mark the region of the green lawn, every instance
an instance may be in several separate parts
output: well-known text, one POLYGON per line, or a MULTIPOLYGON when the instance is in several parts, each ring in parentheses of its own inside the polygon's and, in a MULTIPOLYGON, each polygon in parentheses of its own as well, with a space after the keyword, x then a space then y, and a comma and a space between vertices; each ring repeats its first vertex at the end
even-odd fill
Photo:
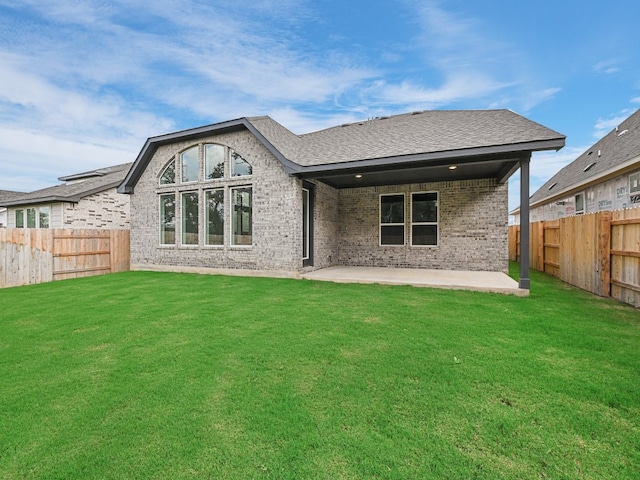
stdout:
POLYGON ((352 479, 585 478, 638 479, 640 474, 640 311, 584 292, 532 271, 532 294, 529 298, 396 286, 334 284, 306 281, 143 272, 127 273, 0 290, 0 479, 226 479, 352 479))

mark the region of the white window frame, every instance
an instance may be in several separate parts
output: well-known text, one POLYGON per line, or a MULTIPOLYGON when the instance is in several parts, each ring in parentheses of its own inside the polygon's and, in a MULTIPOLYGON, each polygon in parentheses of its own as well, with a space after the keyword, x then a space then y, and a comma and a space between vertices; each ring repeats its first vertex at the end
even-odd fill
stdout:
POLYGON ((177 196, 176 192, 166 192, 158 194, 158 222, 159 230, 158 234, 159 244, 161 247, 165 247, 169 246, 173 247, 176 245, 177 237, 177 196), (169 196, 173 196, 174 208, 174 239, 173 243, 163 243, 163 223, 162 200, 162 196, 169 196))
POLYGON ((254 244, 253 219, 254 193, 253 185, 235 185, 229 188, 229 228, 229 243, 232 248, 252 248, 254 244), (251 189, 251 244, 235 244, 234 223, 234 191, 241 189, 251 189))
POLYGON ((226 221, 226 207, 227 201, 225 188, 221 186, 222 187, 207 189, 203 191, 203 204, 205 221, 204 232, 204 246, 210 248, 224 248, 225 244, 225 233, 226 229, 224 225, 226 221), (208 196, 208 192, 215 192, 217 191, 222 192, 223 199, 222 202, 222 220, 223 224, 222 229, 222 244, 214 244, 208 243, 209 233, 209 219, 208 196))
POLYGON ((225 180, 227 177, 227 163, 230 163, 230 157, 229 148, 228 148, 221 144, 213 143, 204 143, 202 147, 202 160, 204 176, 202 181, 208 182, 225 180), (222 148, 222 158, 223 172, 221 177, 211 178, 207 178, 207 147, 213 146, 222 148))
POLYGON ((406 195, 404 192, 396 192, 394 193, 388 193, 380 194, 378 203, 379 207, 378 215, 379 235, 379 247, 402 247, 406 246, 407 225, 407 221, 406 214, 407 214, 406 195), (403 200, 403 223, 382 223, 382 197, 386 197, 388 196, 402 196, 403 200), (395 226, 403 226, 403 244, 382 244, 382 231, 383 227, 392 227, 395 226))
POLYGON ((197 144, 189 147, 184 150, 179 154, 180 162, 180 183, 185 184, 191 184, 196 183, 200 181, 200 174, 202 169, 201 167, 204 160, 202 152, 201 144, 197 144), (197 174, 195 180, 184 180, 184 162, 183 157, 186 153, 194 148, 197 152, 197 174))
POLYGON ((161 171, 158 177, 158 185, 161 187, 174 186, 177 182, 178 173, 176 168, 177 162, 175 157, 170 160, 170 161, 166 163, 164 167, 161 171), (174 175, 174 179, 173 183, 162 183, 162 178, 167 170, 173 163, 174 175))
POLYGON ((410 229, 409 233, 410 241, 410 246, 418 248, 434 248, 440 246, 440 196, 438 191, 419 191, 410 193, 410 229), (436 194, 436 222, 414 222, 413 219, 414 195, 419 195, 422 194, 436 194), (436 244, 424 245, 421 244, 413 245, 413 227, 416 226, 430 226, 429 225, 436 226, 436 244))
POLYGON ((197 190, 189 190, 185 191, 180 191, 180 243, 181 247, 188 248, 196 248, 200 245, 201 219, 200 210, 201 212, 201 192, 197 190), (194 243, 185 243, 185 222, 184 207, 185 209, 184 200, 184 196, 189 194, 195 194, 198 203, 197 222, 197 241, 194 243))
POLYGON ((253 174, 253 169, 254 167, 252 163, 247 160, 244 156, 240 155, 238 151, 232 148, 228 148, 227 158, 229 167, 229 175, 230 179, 250 179, 253 174), (234 163, 232 157, 232 153, 236 153, 237 155, 251 167, 251 173, 246 175, 234 175, 235 172, 234 167, 234 163))
POLYGON ((640 193, 640 172, 636 172, 629 174, 629 194, 631 195, 635 195, 639 193, 640 193))
POLYGON ((16 209, 14 215, 15 228, 26 228, 26 214, 25 209, 20 208, 22 209, 16 209), (22 225, 18 226, 18 221, 17 217, 19 211, 20 212, 22 217, 21 222, 22 220, 22 225))

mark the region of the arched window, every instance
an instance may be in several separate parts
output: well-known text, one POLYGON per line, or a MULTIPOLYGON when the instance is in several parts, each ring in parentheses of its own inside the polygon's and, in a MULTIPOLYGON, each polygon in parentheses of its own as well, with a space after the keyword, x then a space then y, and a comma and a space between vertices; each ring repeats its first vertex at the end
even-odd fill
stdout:
POLYGON ((205 164, 205 180, 224 178, 224 166, 225 150, 222 145, 212 144, 207 144, 204 146, 205 164))
POLYGON ((252 174, 252 167, 250 163, 246 160, 238 153, 235 150, 231 149, 230 151, 231 177, 244 176, 248 176, 252 174))
POLYGON ((182 182, 196 182, 199 178, 199 146, 194 146, 185 151, 181 154, 182 168, 182 182))
POLYGON ((175 159, 170 161, 163 171, 160 177, 160 185, 168 185, 176 183, 175 172, 175 159))

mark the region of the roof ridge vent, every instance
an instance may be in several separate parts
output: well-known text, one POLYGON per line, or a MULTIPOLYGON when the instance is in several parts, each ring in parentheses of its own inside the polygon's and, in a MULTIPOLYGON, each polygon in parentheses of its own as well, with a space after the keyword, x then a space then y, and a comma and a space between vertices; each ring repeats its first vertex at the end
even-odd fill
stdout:
POLYGON ((620 137, 624 135, 628 132, 628 129, 625 129, 618 133, 618 137, 620 137))
POLYGON ((583 169, 583 172, 585 172, 589 171, 592 167, 596 165, 596 162, 592 162, 583 169))
POLYGON ((549 189, 547 190, 550 190, 554 188, 557 184, 557 182, 555 182, 547 188, 549 189))

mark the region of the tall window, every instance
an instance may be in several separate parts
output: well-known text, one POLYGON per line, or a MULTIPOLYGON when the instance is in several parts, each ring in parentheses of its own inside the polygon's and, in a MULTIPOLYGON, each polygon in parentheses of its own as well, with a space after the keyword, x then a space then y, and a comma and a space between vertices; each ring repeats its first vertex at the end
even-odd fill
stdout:
POLYGON ((160 243, 165 245, 170 244, 175 244, 175 194, 164 194, 160 196, 160 243))
POLYGON ((182 245, 198 245, 199 221, 199 211, 198 192, 188 192, 182 194, 182 245))
POLYGON ((252 187, 231 188, 232 210, 232 216, 231 220, 232 224, 232 245, 252 245, 252 187))
POLYGON ((212 144, 207 144, 205 147, 205 180, 224 178, 224 158, 225 150, 222 145, 212 144))
POLYGON ((575 213, 578 214, 583 214, 585 211, 585 202, 584 193, 580 193, 576 195, 575 196, 575 213))
POLYGON ((205 191, 206 213, 206 228, 205 245, 224 245, 224 189, 205 191))
POLYGON ((190 148, 181 154, 182 168, 182 182, 194 182, 198 180, 199 176, 199 146, 195 146, 190 148))
POLYGON ((15 213, 15 222, 16 228, 24 228, 24 210, 16 210, 15 213))
POLYGON ((187 148, 168 160, 157 178, 159 204, 160 245, 198 246, 196 245, 217 246, 231 245, 252 246, 252 187, 242 180, 243 186, 233 186, 233 180, 252 175, 252 165, 236 151, 224 145, 211 143, 198 143, 187 148), (176 235, 176 229, 180 229, 180 235, 176 235))
POLYGON ((405 245, 405 198, 404 194, 380 195, 380 245, 405 245))
POLYGON ((37 228, 36 221, 36 209, 34 208, 28 208, 26 209, 27 213, 27 228, 37 228))
POLYGON ((418 246, 434 246, 438 245, 438 196, 437 192, 428 192, 424 193, 412 193, 411 198, 411 206, 412 210, 411 215, 411 245, 418 246))
POLYGON ((48 206, 41 206, 38 211, 39 217, 39 228, 49 228, 50 224, 49 225, 50 213, 50 207, 48 206))

